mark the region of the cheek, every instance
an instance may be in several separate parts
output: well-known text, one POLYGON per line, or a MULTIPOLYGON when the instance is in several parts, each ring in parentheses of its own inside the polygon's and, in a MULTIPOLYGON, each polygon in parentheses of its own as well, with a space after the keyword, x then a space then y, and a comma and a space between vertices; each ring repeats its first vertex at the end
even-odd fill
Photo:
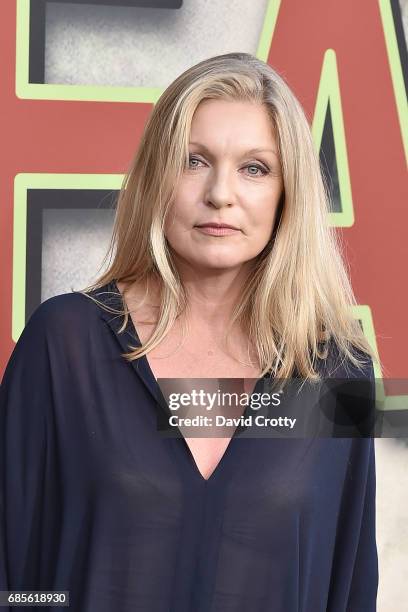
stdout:
POLYGON ((169 208, 165 223, 165 231, 173 233, 183 229, 191 226, 192 220, 191 221, 192 213, 192 206, 188 202, 178 198, 169 208))
POLYGON ((248 212, 248 219, 252 227, 258 232, 263 235, 271 232, 274 226, 279 204, 279 197, 274 193, 272 197, 268 197, 262 200, 248 212))
POLYGON ((203 178, 196 176, 194 178, 188 177, 181 179, 174 195, 173 203, 175 214, 181 219, 191 219, 196 217, 198 207, 203 202, 204 192, 205 194, 203 178))
POLYGON ((177 209, 185 209, 188 205, 188 204, 196 201, 202 197, 202 181, 197 180, 197 178, 194 180, 189 180, 186 178, 182 178, 179 182, 177 189, 174 194, 174 204, 177 209))

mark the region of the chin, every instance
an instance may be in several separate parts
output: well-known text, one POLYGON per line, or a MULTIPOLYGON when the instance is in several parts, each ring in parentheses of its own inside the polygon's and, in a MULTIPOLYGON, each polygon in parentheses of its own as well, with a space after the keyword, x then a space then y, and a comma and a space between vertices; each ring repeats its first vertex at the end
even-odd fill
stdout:
POLYGON ((246 262, 232 258, 220 257, 208 258, 203 257, 201 260, 197 261, 195 257, 194 262, 190 260, 195 266, 195 264, 199 267, 204 267, 208 269, 220 270, 224 270, 236 268, 241 266, 246 262))

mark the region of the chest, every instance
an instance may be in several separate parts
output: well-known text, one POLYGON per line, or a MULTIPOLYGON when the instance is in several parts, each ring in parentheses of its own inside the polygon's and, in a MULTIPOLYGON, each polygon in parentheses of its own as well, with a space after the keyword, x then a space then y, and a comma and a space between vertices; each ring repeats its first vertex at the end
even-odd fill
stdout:
MULTIPOLYGON (((181 328, 177 326, 172 329, 161 342, 146 355, 150 368, 156 379, 161 378, 250 378, 257 379, 260 375, 260 369, 254 356, 254 351, 248 354, 248 340, 243 334, 235 335, 229 339, 227 344, 213 334, 197 328, 189 328, 188 334, 183 335, 181 328)), ((140 339, 143 344, 148 341, 152 332, 153 327, 133 318, 133 322, 140 339)), ((253 385, 251 381, 247 381, 247 386, 250 390, 253 385)))
MULTIPOLYGON (((156 379, 165 378, 216 378, 243 378, 243 392, 251 394, 260 375, 259 367, 249 364, 244 338, 235 338, 232 344, 232 350, 228 351, 221 348, 217 342, 195 330, 184 340, 178 330, 174 330, 156 347, 149 352, 146 357, 151 370, 156 379)), ((184 437, 199 472, 203 478, 208 479, 220 463, 227 449, 234 431, 233 427, 226 436, 221 437, 221 433, 211 437, 184 437)), ((148 327, 138 322, 137 327, 139 337, 143 343, 147 341, 150 333, 148 327)), ((188 381, 186 391, 188 392, 188 381)))

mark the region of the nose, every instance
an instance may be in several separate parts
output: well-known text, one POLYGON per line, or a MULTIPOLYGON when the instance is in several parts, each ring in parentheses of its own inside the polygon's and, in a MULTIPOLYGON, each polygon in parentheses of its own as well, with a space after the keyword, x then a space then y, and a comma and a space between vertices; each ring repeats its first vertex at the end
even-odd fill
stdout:
POLYGON ((217 208, 221 208, 225 206, 231 206, 235 201, 234 181, 230 172, 226 167, 222 170, 213 171, 208 178, 206 195, 205 198, 205 203, 213 206, 217 208))

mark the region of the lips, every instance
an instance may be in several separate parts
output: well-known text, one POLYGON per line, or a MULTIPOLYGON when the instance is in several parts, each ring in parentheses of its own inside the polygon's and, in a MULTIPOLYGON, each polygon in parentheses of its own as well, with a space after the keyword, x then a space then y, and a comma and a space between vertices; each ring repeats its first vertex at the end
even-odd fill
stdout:
POLYGON ((221 228, 225 228, 237 230, 240 229, 235 226, 228 224, 223 223, 221 224, 210 222, 211 223, 206 223, 197 225, 196 227, 211 227, 221 229, 221 228))

